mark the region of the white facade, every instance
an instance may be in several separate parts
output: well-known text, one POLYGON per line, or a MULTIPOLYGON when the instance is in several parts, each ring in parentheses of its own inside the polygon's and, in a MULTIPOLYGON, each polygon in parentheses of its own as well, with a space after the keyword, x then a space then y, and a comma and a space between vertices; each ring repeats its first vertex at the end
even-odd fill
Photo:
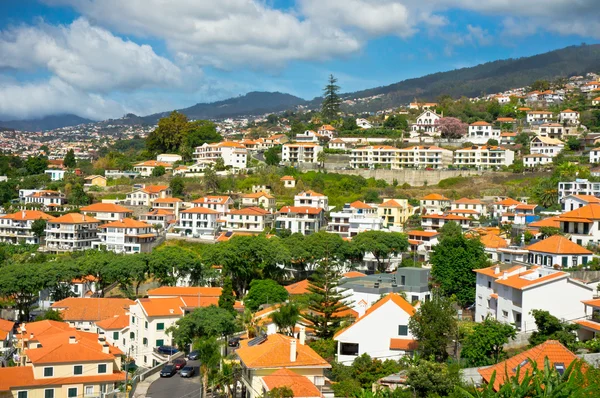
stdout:
POLYGON ((309 207, 305 206, 300 207, 290 206, 284 206, 278 211, 276 218, 276 229, 281 230, 288 230, 292 233, 300 233, 304 235, 308 235, 319 232, 319 230, 323 227, 325 222, 324 217, 324 210, 320 208, 309 207))
POLYGON ((595 148, 591 150, 589 154, 589 159, 590 163, 595 164, 596 164, 600 163, 600 148, 595 148))
POLYGON ((282 162, 297 163, 318 163, 318 154, 323 151, 323 147, 319 145, 311 143, 293 143, 291 144, 284 144, 282 147, 282 162))
POLYGON ((553 163, 553 157, 546 155, 537 153, 539 154, 534 154, 523 156, 523 161, 524 167, 529 168, 533 168, 553 163))
POLYGON ((469 125, 468 130, 468 135, 465 140, 474 144, 482 145, 487 143, 489 139, 494 139, 500 142, 500 129, 494 129, 491 124, 483 121, 479 121, 469 125))
POLYGON ((543 154, 548 156, 553 157, 557 156, 564 148, 564 143, 557 139, 553 139, 548 137, 538 136, 534 136, 530 142, 530 154, 543 154))
POLYGON ((32 225, 37 219, 51 220, 55 218, 41 211, 29 210, 23 210, 12 214, 8 214, 0 217, 0 242, 15 244, 18 244, 22 242, 28 244, 39 244, 40 240, 31 230, 32 225))
POLYGON ((553 116, 552 112, 544 111, 528 111, 527 114, 527 123, 543 122, 546 123, 551 121, 553 117, 553 116))
POLYGON ((66 172, 65 170, 51 169, 45 171, 45 174, 50 176, 51 181, 59 181, 63 180, 66 172))
POLYGON ((302 133, 300 133, 295 136, 295 141, 299 142, 300 143, 313 143, 317 144, 319 141, 319 134, 314 131, 310 130, 306 130, 302 133))
POLYGON ((177 154, 159 154, 156 159, 158 162, 173 163, 179 162, 183 160, 181 156, 177 154))
POLYGON ((294 197, 294 206, 299 207, 305 206, 309 207, 318 208, 324 209, 325 211, 329 211, 328 201, 328 197, 322 194, 310 190, 308 191, 304 191, 300 193, 294 197))
POLYGON ((45 207, 60 206, 64 205, 66 203, 66 199, 65 195, 57 191, 45 190, 36 190, 23 198, 22 201, 27 204, 31 203, 35 203, 40 204, 45 207))
POLYGON ((138 173, 143 177, 148 177, 152 176, 155 168, 159 167, 163 167, 166 172, 172 171, 173 168, 171 163, 155 161, 151 160, 149 161, 142 162, 134 165, 134 171, 138 173))
POLYGON ((80 210, 83 214, 91 216, 101 221, 108 222, 113 221, 117 221, 130 216, 134 213, 129 209, 119 205, 107 203, 97 203, 80 208, 80 210))
POLYGON ((99 240, 97 233, 100 221, 92 217, 83 215, 76 213, 70 213, 48 221, 46 227, 46 247, 51 250, 60 251, 75 251, 91 249, 93 243, 99 240))
POLYGON ((126 204, 132 206, 145 206, 149 207, 152 206, 152 202, 157 199, 162 199, 166 198, 171 197, 172 193, 171 189, 167 186, 149 185, 141 188, 127 194, 126 199, 126 204))
POLYGON ((225 222, 224 229, 229 231, 244 232, 260 233, 273 227, 274 215, 268 211, 257 207, 250 207, 237 210, 232 210, 225 215, 225 222))
POLYGON ((229 212, 234 203, 233 199, 228 196, 206 196, 191 202, 194 207, 201 207, 209 209, 215 210, 222 216, 229 212))
POLYGON ((453 155, 452 151, 435 146, 414 146, 397 150, 397 159, 396 164, 393 168, 441 169, 447 167, 452 163, 453 155))
POLYGON ((368 129, 372 128, 372 124, 367 120, 362 118, 357 118, 356 121, 357 126, 360 128, 364 129, 368 129))
POLYGON ((101 232, 97 233, 101 241, 92 243, 95 248, 105 247, 108 250, 117 253, 133 254, 136 253, 146 253, 151 252, 153 243, 156 240, 157 236, 152 225, 139 221, 128 218, 105 224, 100 227, 101 232))
POLYGON ((390 170, 397 161, 397 155, 398 149, 392 146, 384 145, 374 145, 353 149, 351 152, 350 166, 354 168, 366 168, 373 169, 377 167, 390 168, 390 170))
POLYGON ((203 207, 195 207, 180 212, 179 218, 175 227, 174 227, 176 231, 187 236, 199 237, 214 237, 219 228, 217 221, 221 215, 219 211, 203 207))
POLYGON ((559 113, 559 120, 560 122, 569 124, 574 125, 578 125, 579 123, 579 112, 569 109, 565 110, 564 110, 559 113))
POLYGON ((345 204, 342 210, 338 212, 330 212, 329 221, 327 231, 333 233, 339 234, 341 236, 346 238, 355 236, 359 233, 367 231, 383 229, 383 219, 378 215, 377 208, 368 205, 362 202, 358 201, 349 204, 345 204))
POLYGON ((433 134, 438 134, 437 123, 442 116, 438 114, 434 111, 427 109, 422 114, 418 116, 415 123, 411 125, 411 130, 414 132, 423 132, 433 134))
POLYGON ((194 161, 197 163, 210 163, 214 164, 219 158, 223 159, 224 165, 236 169, 245 169, 247 165, 247 149, 243 144, 234 142, 226 142, 211 144, 206 143, 196 148, 194 152, 194 161))
POLYGON ((496 167, 509 166, 513 164, 514 160, 514 151, 505 148, 494 146, 475 146, 454 151, 454 165, 459 166, 475 167, 479 169, 487 169, 496 167))
POLYGON ((480 200, 476 199, 461 198, 451 203, 451 210, 471 210, 477 212, 479 216, 487 216, 488 212, 488 206, 480 200))
POLYGON ((566 196, 573 195, 589 195, 593 196, 600 197, 600 182, 591 182, 586 179, 577 179, 573 182, 559 182, 558 187, 558 197, 559 201, 563 200, 566 196))

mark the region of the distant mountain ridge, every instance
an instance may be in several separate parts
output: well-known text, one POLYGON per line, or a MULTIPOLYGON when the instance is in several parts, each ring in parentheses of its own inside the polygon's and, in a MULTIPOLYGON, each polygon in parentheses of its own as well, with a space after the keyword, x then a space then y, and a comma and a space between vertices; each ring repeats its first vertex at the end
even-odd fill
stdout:
POLYGON ((0 124, 3 128, 24 131, 33 131, 31 132, 50 130, 63 127, 74 126, 82 124, 87 124, 95 121, 72 114, 62 114, 60 115, 52 115, 37 119, 2 121, 0 121, 0 124))

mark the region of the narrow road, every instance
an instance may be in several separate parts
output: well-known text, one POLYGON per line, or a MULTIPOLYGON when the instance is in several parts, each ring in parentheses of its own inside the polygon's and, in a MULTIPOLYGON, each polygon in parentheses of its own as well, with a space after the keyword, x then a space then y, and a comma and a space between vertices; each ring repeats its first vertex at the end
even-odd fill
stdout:
POLYGON ((191 378, 182 378, 178 373, 169 378, 161 378, 152 383, 146 395, 147 398, 190 398, 192 397, 197 398, 201 396, 201 388, 199 372, 199 361, 190 360, 186 366, 193 366, 195 369, 195 375, 191 378))

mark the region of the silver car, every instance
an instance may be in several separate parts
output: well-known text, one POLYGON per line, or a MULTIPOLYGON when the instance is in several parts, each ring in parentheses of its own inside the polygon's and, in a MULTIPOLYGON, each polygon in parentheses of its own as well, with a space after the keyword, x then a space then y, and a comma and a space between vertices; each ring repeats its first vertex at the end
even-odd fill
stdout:
POLYGON ((179 371, 181 377, 189 378, 193 376, 195 373, 195 368, 192 366, 186 366, 179 371))

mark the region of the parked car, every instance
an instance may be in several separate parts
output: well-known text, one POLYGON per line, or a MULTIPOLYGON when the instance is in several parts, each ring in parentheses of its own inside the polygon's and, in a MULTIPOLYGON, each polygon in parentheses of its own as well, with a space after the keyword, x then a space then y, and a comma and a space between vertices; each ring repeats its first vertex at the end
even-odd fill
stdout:
POLYGON ((184 367, 186 366, 187 362, 184 358, 178 358, 173 361, 173 364, 176 370, 180 370, 184 367))
POLYGON ((163 355, 172 355, 178 352, 178 351, 175 347, 169 346, 161 346, 157 348, 157 352, 163 355))
POLYGON ((239 347, 240 343, 240 338, 238 337, 233 337, 228 340, 228 346, 231 347, 235 347, 235 348, 239 347))
POLYGON ((160 373, 160 377, 171 377, 178 372, 174 365, 169 364, 165 366, 164 366, 160 373))
POLYGON ((180 372, 180 376, 185 378, 189 378, 193 376, 195 374, 195 370, 193 366, 185 366, 180 372))
POLYGON ((197 351, 191 351, 188 355, 188 360, 195 360, 199 359, 199 352, 197 351))

